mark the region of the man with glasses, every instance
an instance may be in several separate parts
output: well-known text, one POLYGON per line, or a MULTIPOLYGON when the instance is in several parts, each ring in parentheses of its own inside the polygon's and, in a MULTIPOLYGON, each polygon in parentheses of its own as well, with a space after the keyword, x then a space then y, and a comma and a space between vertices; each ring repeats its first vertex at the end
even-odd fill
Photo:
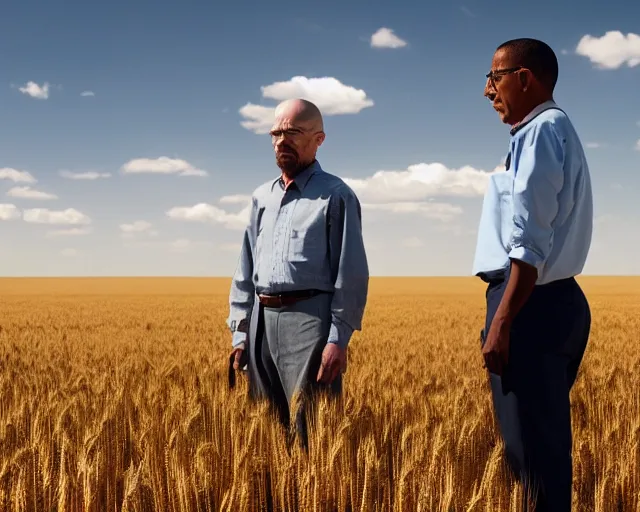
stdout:
POLYGON ((558 63, 553 50, 543 42, 532 39, 515 39, 500 45, 494 54, 484 91, 503 123, 509 124, 511 137, 505 172, 492 175, 484 200, 479 228, 473 273, 488 283, 486 295, 486 320, 482 335, 482 352, 489 374, 495 412, 505 444, 506 456, 512 468, 537 503, 536 511, 570 511, 572 491, 572 439, 569 395, 588 341, 591 320, 589 304, 574 277, 583 271, 592 236, 593 208, 589 169, 580 140, 569 118, 554 101, 553 94, 558 76, 558 63))
POLYGON ((325 139, 322 116, 318 108, 308 100, 296 99, 282 102, 275 110, 275 122, 270 132, 280 176, 260 186, 253 194, 250 220, 245 232, 238 266, 232 281, 228 325, 232 332, 232 358, 234 370, 247 364, 252 398, 265 397, 269 399, 284 426, 289 428, 292 411, 297 411, 294 427, 289 434, 299 433, 302 446, 308 448, 305 408, 314 392, 325 389, 335 396, 341 392, 342 376, 346 363, 346 349, 354 330, 360 330, 368 291, 368 268, 362 233, 360 204, 354 192, 339 178, 323 170, 316 158, 316 152, 325 139))

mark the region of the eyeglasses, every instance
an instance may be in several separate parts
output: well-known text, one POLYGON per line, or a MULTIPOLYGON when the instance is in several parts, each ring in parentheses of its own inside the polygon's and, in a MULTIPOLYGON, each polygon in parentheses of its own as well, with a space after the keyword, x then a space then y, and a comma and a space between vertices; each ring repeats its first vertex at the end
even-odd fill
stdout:
POLYGON ((501 80, 503 76, 514 73, 525 68, 520 66, 518 67, 495 70, 490 71, 486 76, 491 82, 494 85, 501 80))
POLYGON ((289 139, 293 139, 301 136, 310 134, 314 135, 322 132, 319 131, 311 132, 310 130, 294 128, 284 130, 278 129, 272 129, 269 133, 273 141, 275 141, 281 138, 289 139))
POLYGON ((287 138, 294 138, 302 134, 304 131, 297 129, 289 129, 287 130, 271 130, 269 133, 273 139, 279 139, 280 137, 287 138))

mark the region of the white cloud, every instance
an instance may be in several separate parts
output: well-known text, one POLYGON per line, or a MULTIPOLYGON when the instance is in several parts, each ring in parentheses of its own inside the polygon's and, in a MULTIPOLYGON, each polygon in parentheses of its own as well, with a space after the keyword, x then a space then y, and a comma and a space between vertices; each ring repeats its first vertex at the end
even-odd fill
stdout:
POLYGON ((125 233, 132 233, 148 231, 152 226, 150 222, 142 220, 138 220, 128 224, 121 224, 120 227, 121 231, 125 233))
POLYGON ((640 151, 640 139, 636 142, 635 149, 635 150, 640 151))
POLYGON ((407 170, 397 171, 378 171, 371 176, 363 179, 343 178, 345 182, 356 192, 363 203, 390 203, 422 201, 434 196, 449 196, 470 197, 481 196, 484 192, 491 174, 504 171, 504 167, 496 167, 491 173, 468 166, 457 169, 450 169, 440 163, 420 163, 409 166, 407 170))
POLYGON ((249 219, 251 205, 247 204, 239 213, 229 213, 219 207, 206 203, 201 203, 188 207, 173 207, 165 213, 170 219, 195 222, 207 222, 222 225, 228 229, 241 230, 245 228, 249 219))
POLYGON ((36 83, 32 81, 28 81, 23 87, 19 87, 19 91, 34 98, 39 99, 47 99, 49 96, 49 84, 46 82, 41 86, 36 83))
POLYGON ((18 183, 18 182, 33 183, 37 181, 28 171, 21 171, 16 169, 10 168, 0 168, 0 179, 9 180, 18 183))
MULTIPOLYGON (((301 98, 313 102, 321 111, 324 116, 356 114, 365 108, 371 107, 375 103, 367 95, 365 91, 342 83, 334 77, 328 77, 308 78, 304 76, 294 76, 290 80, 278 82, 261 87, 262 96, 280 102, 288 99, 301 98)), ((239 109, 240 115, 246 119, 240 123, 243 127, 258 134, 264 134, 268 132, 273 123, 275 116, 275 108, 248 103, 239 109)))
POLYGON ((91 228, 68 228, 70 229, 52 230, 47 232, 45 237, 50 238, 64 236, 80 236, 87 235, 91 233, 91 228))
POLYGON ((96 94, 92 91, 88 90, 80 93, 80 96, 85 97, 94 97, 95 95, 96 94))
POLYGON ((102 178, 107 178, 111 177, 111 173, 103 173, 92 171, 83 172, 75 173, 67 170, 63 170, 59 172, 60 176, 67 179, 76 180, 96 180, 102 178))
POLYGON ((25 210, 24 209, 23 216, 24 221, 30 223, 46 224, 69 225, 83 225, 90 224, 91 220, 88 216, 73 208, 69 208, 57 211, 44 208, 34 208, 25 210))
POLYGON ((407 42, 397 36, 391 28, 382 27, 375 32, 371 37, 370 42, 371 47, 378 48, 390 48, 395 49, 407 46, 407 42))
POLYGON ((596 142, 588 142, 584 145, 588 148, 592 149, 596 149, 604 147, 604 144, 596 142))
POLYGON ((629 33, 625 36, 621 31, 608 31, 601 37, 594 37, 590 35, 583 36, 578 43, 575 51, 579 55, 587 57, 597 67, 601 69, 615 69, 619 68, 625 64, 629 67, 640 65, 640 35, 629 33))
POLYGON ((79 253, 77 249, 73 248, 66 248, 61 251, 61 255, 67 257, 75 257, 79 255, 79 253))
POLYGON ((57 196, 53 194, 40 191, 34 189, 29 186, 17 186, 12 188, 7 192, 7 196, 17 198, 27 199, 42 200, 48 200, 57 199, 57 196))
POLYGON ((207 176, 207 172, 203 170, 195 168, 191 163, 181 159, 176 159, 163 156, 154 159, 146 158, 138 158, 130 160, 122 166, 121 171, 125 174, 143 173, 158 174, 176 174, 182 176, 207 176))
POLYGON ((257 134, 264 134, 268 133, 275 119, 275 107, 267 107, 248 103, 240 108, 239 113, 246 119, 240 123, 246 129, 252 131, 257 134))
POLYGON ((20 210, 16 206, 12 204, 0 204, 0 221, 15 220, 20 218, 21 216, 20 210))
POLYGON ((247 205, 251 200, 251 195, 230 195, 228 196, 224 196, 219 199, 220 204, 240 204, 247 205))
POLYGON ((158 236, 158 231, 151 229, 153 225, 149 222, 144 220, 137 220, 132 223, 128 223, 120 224, 120 228, 123 238, 132 238, 138 233, 143 233, 149 236, 158 236))
POLYGON ((362 203, 363 210, 375 210, 398 214, 418 214, 425 217, 439 220, 445 222, 451 221, 458 215, 464 213, 461 207, 447 203, 430 202, 424 201, 422 202, 402 202, 380 203, 362 203))

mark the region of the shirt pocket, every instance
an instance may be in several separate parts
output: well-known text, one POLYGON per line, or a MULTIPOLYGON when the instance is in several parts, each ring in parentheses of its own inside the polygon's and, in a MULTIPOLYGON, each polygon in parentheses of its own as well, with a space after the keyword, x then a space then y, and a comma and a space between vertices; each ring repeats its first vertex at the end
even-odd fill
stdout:
POLYGON ((322 226, 317 224, 296 228, 292 228, 289 240, 288 255, 290 261, 295 262, 304 262, 321 261, 324 257, 323 251, 322 226))
POLYGON ((326 256, 326 225, 324 209, 315 204, 313 208, 308 204, 306 208, 297 208, 296 213, 293 217, 288 242, 287 256, 292 263, 308 264, 319 269, 326 256))

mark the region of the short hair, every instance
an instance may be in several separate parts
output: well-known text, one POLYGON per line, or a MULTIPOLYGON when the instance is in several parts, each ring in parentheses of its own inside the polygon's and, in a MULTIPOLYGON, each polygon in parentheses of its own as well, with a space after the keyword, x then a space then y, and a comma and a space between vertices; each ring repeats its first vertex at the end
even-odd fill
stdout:
POLYGON ((514 65, 526 67, 544 84, 552 91, 553 91, 557 82, 559 70, 557 57, 551 47, 542 41, 530 38, 520 38, 507 41, 501 44, 496 50, 505 49, 509 51, 514 61, 514 65))

